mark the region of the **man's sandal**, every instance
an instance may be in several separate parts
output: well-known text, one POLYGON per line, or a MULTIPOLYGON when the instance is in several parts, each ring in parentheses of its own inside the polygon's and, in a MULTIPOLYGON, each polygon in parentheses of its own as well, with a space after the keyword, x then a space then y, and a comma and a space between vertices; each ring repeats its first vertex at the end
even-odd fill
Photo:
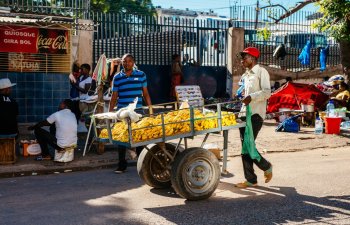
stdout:
POLYGON ((271 182, 269 181, 271 180, 273 175, 272 172, 272 164, 271 166, 268 170, 264 171, 265 183, 271 182))
POLYGON ((247 181, 243 181, 245 182, 235 184, 235 187, 240 188, 242 188, 255 187, 259 185, 256 183, 251 183, 247 181))

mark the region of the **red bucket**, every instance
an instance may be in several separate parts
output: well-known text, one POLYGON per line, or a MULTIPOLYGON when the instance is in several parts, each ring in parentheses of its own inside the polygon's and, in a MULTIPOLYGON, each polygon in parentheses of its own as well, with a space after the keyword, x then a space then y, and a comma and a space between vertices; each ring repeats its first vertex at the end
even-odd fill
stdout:
POLYGON ((339 134, 340 132, 340 126, 342 119, 341 117, 325 117, 325 130, 326 134, 339 134))

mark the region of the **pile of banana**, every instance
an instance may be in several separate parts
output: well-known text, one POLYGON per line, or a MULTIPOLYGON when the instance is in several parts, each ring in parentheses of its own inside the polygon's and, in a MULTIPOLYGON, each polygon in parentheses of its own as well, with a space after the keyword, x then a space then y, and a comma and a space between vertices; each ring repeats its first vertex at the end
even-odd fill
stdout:
MULTIPOLYGON (((143 117, 140 121, 131 124, 132 132, 132 136, 133 142, 141 142, 162 137, 163 136, 162 123, 162 119, 160 114, 156 116, 143 117)), ((170 136, 185 133, 191 132, 190 123, 190 109, 181 109, 183 110, 174 111, 164 114, 164 122, 165 126, 164 133, 165 136, 170 136)), ((204 114, 199 110, 194 110, 194 127, 195 131, 198 131, 216 128, 218 127, 218 113, 212 112, 204 114)), ((123 142, 129 142, 128 137, 128 126, 126 122, 118 122, 114 124, 112 131, 111 129, 113 140, 123 142)), ((234 113, 225 112, 221 112, 222 120, 222 126, 232 126, 236 124, 236 119, 234 113)), ((108 138, 108 134, 107 129, 103 129, 100 134, 99 138, 108 138)))

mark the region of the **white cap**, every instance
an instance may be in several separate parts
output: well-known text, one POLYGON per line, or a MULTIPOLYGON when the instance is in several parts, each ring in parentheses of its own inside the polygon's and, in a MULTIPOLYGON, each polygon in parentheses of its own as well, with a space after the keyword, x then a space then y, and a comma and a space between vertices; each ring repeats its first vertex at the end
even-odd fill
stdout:
POLYGON ((3 89, 11 87, 17 84, 15 83, 11 83, 11 81, 7 78, 2 78, 4 79, 0 79, 0 89, 3 89))

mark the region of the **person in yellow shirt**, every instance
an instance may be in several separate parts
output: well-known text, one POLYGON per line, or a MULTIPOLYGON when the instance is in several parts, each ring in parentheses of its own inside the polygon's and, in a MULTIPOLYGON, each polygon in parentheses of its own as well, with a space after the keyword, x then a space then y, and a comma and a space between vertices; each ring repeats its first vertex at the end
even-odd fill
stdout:
POLYGON ((344 82, 341 82, 339 85, 339 89, 331 94, 331 99, 335 100, 335 106, 338 107, 347 107, 349 102, 350 96, 349 86, 344 82))

